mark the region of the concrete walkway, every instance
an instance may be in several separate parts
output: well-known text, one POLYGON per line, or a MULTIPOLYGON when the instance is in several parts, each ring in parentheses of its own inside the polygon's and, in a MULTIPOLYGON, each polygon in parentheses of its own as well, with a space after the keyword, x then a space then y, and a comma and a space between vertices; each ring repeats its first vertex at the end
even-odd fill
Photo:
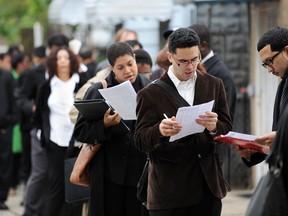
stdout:
MULTIPOLYGON (((245 214, 246 209, 250 199, 251 194, 251 190, 232 190, 223 200, 223 207, 221 216, 244 216, 245 214)), ((24 210, 22 205, 21 207, 20 203, 23 201, 23 190, 24 192, 23 186, 20 186, 17 191, 16 195, 10 195, 8 200, 6 203, 10 209, 8 210, 10 211, 0 211, 0 216, 22 216, 24 210)))

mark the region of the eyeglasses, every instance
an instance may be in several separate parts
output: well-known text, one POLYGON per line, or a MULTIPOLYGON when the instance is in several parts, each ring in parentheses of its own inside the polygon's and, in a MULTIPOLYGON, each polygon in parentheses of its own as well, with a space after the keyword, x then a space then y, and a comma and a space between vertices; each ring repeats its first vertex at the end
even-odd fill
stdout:
POLYGON ((172 57, 175 61, 178 66, 181 67, 181 66, 184 67, 189 65, 190 63, 194 66, 195 66, 200 63, 201 59, 199 56, 198 59, 194 60, 188 60, 190 61, 186 60, 177 60, 172 54, 172 57))
POLYGON ((271 57, 266 59, 262 64, 263 67, 267 68, 268 66, 272 67, 274 59, 285 49, 285 47, 283 48, 276 53, 276 54, 271 57))

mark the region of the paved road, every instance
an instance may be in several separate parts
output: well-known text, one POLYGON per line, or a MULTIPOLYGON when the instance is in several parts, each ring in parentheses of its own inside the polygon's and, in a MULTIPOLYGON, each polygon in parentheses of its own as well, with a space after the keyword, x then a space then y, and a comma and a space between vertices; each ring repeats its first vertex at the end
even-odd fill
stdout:
MULTIPOLYGON (((249 202, 249 201, 251 194, 251 190, 233 190, 228 194, 226 198, 223 199, 223 208, 221 216, 243 216, 245 215, 245 211, 249 202)), ((7 204, 10 208, 9 211, 0 211, 0 216, 21 216, 23 213, 23 208, 24 207, 19 204, 23 201, 23 186, 22 186, 18 188, 16 195, 10 195, 9 200, 8 198, 7 204)))

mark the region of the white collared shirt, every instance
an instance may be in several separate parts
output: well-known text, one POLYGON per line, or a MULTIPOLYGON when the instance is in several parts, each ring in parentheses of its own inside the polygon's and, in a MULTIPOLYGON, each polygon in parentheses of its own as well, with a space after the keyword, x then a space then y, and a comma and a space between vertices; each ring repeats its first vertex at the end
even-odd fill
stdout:
POLYGON ((212 49, 207 56, 204 56, 206 57, 201 60, 201 64, 203 64, 209 59, 214 56, 214 53, 212 49))
POLYGON ((48 99, 48 104, 50 111, 50 117, 49 115, 50 123, 50 140, 60 146, 64 147, 68 146, 72 136, 74 125, 70 120, 69 113, 74 102, 74 92, 76 84, 79 83, 80 78, 78 74, 73 74, 71 78, 67 81, 63 81, 56 76, 53 76, 50 83, 51 87, 51 93, 48 99))
POLYGON ((180 95, 191 105, 193 105, 195 92, 195 84, 197 77, 197 73, 195 72, 193 77, 186 81, 181 81, 177 78, 173 72, 173 66, 171 65, 168 70, 168 75, 177 89, 180 95))

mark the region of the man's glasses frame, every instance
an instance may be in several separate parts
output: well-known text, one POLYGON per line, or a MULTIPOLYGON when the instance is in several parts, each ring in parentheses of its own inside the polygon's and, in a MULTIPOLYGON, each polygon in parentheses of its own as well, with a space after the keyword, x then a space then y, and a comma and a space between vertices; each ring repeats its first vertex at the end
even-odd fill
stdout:
POLYGON ((174 55, 172 55, 172 57, 175 61, 178 66, 181 67, 181 66, 184 67, 189 65, 190 63, 194 66, 195 66, 201 62, 201 57, 199 57, 199 55, 197 60, 179 60, 174 57, 174 55))
POLYGON ((270 67, 272 67, 274 59, 285 49, 285 47, 281 49, 276 53, 276 54, 271 57, 266 59, 262 64, 263 67, 266 68, 269 66, 270 67))

